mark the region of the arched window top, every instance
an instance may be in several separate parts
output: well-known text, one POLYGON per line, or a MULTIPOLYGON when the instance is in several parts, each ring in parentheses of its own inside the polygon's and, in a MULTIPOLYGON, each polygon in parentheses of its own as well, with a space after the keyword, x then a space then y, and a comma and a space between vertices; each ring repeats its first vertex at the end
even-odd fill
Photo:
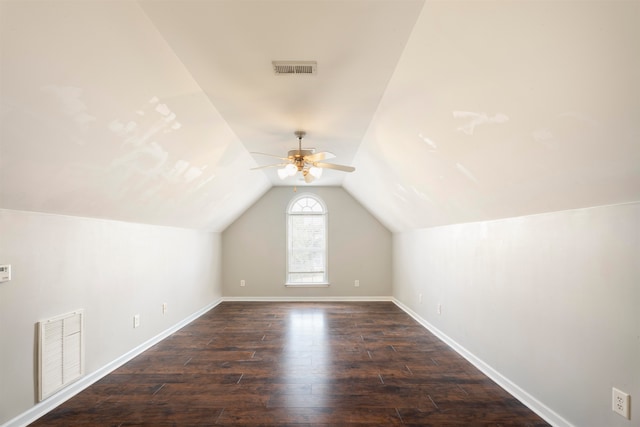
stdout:
POLYGON ((326 208, 322 200, 315 196, 309 195, 302 195, 292 200, 290 204, 289 203, 288 213, 293 214, 322 214, 326 213, 326 208))

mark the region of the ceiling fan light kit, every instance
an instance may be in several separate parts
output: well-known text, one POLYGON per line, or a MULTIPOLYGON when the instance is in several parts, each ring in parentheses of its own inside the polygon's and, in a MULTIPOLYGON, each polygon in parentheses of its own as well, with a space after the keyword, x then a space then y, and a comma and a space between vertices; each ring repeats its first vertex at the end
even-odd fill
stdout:
POLYGON ((252 170, 274 167, 282 167, 277 170, 278 177, 283 180, 295 175, 297 172, 301 172, 305 182, 310 183, 322 176, 323 170, 325 168, 337 170, 345 172, 351 172, 355 171, 355 167, 328 163, 324 163, 320 161, 336 157, 333 153, 327 152, 323 152, 315 153, 315 149, 309 149, 303 150, 301 146, 302 138, 307 134, 303 131, 296 131, 295 134, 298 139, 298 150, 289 150, 287 158, 264 153, 252 152, 252 154, 256 154, 279 158, 288 163, 282 163, 252 168, 252 170))
POLYGON ((295 175, 298 170, 297 169, 295 165, 291 163, 289 163, 283 168, 277 170, 278 176, 282 179, 286 179, 287 177, 295 175))
POLYGON ((323 172, 323 169, 315 166, 313 166, 309 168, 308 173, 315 177, 317 179, 321 177, 323 172))

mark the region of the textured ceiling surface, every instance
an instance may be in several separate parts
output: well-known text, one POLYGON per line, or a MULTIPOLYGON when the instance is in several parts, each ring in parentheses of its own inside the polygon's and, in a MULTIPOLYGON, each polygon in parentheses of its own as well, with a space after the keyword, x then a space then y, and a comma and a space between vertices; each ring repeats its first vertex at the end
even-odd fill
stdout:
POLYGON ((331 162, 357 166, 352 174, 329 170, 312 185, 341 185, 393 231, 640 200, 640 1, 590 1, 586 2, 370 1, 198 1, 194 0, 140 1, 32 1, 0 0, 0 208, 54 213, 221 231, 273 185, 304 186, 297 175, 281 182, 274 169, 250 170, 279 160, 250 153, 255 151, 283 155, 297 146, 294 130, 308 131, 302 145, 337 154, 331 162), (315 76, 275 76, 270 62, 274 60, 315 60, 319 68, 315 76))

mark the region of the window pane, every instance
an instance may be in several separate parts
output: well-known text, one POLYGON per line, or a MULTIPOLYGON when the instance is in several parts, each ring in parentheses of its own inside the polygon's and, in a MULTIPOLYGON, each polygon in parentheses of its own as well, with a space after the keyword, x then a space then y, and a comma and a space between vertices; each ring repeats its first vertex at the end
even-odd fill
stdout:
POLYGON ((323 209, 322 205, 316 200, 310 197, 306 197, 298 200, 295 203, 291 208, 291 213, 296 213, 309 212, 322 213, 323 209))
POLYGON ((290 229, 289 272, 320 272, 324 271, 325 257, 325 244, 324 217, 317 215, 290 215, 290 229))
POLYGON ((326 283, 326 217, 323 205, 317 200, 311 197, 304 197, 295 201, 291 206, 288 215, 288 261, 287 282, 303 284, 326 283))
POLYGON ((324 273, 290 273, 288 279, 288 283, 324 283, 324 273))

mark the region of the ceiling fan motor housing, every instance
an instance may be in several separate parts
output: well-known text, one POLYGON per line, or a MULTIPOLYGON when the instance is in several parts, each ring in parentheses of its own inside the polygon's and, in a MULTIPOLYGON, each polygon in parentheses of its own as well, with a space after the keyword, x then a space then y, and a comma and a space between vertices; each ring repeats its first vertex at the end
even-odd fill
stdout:
POLYGON ((304 149, 302 150, 292 150, 288 151, 288 157, 294 159, 298 157, 303 157, 309 155, 314 154, 315 150, 316 149, 304 149))

